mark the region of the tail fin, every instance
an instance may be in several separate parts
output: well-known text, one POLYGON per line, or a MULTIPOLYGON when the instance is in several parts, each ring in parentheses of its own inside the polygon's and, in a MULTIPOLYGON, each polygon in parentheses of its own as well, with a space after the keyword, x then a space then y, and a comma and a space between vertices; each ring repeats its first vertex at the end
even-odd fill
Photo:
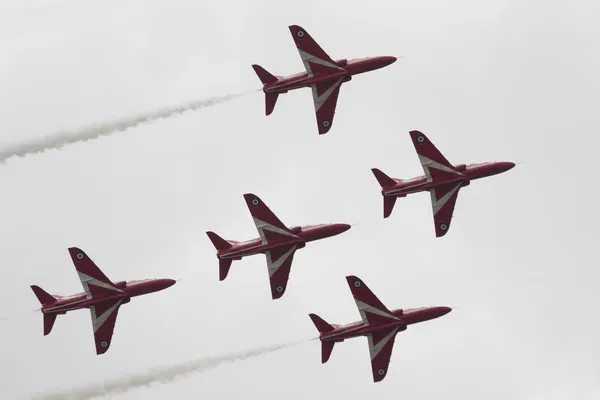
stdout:
POLYGON ((265 94, 265 111, 267 116, 271 114, 273 111, 279 95, 279 93, 269 92, 265 94))
POLYGON ((210 231, 206 232, 206 233, 209 238, 214 246, 217 250, 223 250, 232 247, 232 244, 225 240, 215 233, 210 231))
POLYGON ((391 178, 380 170, 376 168, 372 168, 372 172, 382 188, 395 185, 397 182, 393 179, 391 178))
POLYGON ((335 329, 334 327, 322 319, 322 318, 315 314, 311 313, 309 316, 317 329, 320 333, 323 333, 331 331, 335 329))
MULTIPOLYGON (((317 315, 311 313, 309 315, 313 323, 320 333, 322 333, 334 330, 335 328, 317 315)), ((321 340, 322 354, 322 363, 326 363, 329 359, 333 350, 335 343, 334 341, 325 340, 321 340)))
POLYGON ((384 218, 386 218, 390 216, 394 207, 395 203, 397 199, 397 196, 387 196, 383 195, 384 203, 384 218))
POLYGON ((253 63, 252 67, 259 78, 264 85, 272 83, 277 81, 279 79, 273 75, 259 65, 253 63))
POLYGON ((31 285, 31 288, 41 304, 43 306, 55 303, 57 300, 55 297, 49 294, 37 285, 31 285))
POLYGON ((219 280, 222 281, 226 278, 228 274, 233 260, 231 259, 219 259, 219 280))
POLYGON ((48 335, 51 331, 55 322, 56 318, 58 314, 52 313, 44 313, 43 316, 44 332, 44 336, 48 335))

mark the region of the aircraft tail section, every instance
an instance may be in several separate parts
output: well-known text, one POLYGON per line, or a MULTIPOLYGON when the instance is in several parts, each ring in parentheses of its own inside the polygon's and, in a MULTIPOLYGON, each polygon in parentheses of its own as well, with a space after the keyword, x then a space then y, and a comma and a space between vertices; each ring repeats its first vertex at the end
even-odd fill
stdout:
POLYGON ((279 79, 278 78, 259 65, 253 63, 252 67, 259 78, 263 84, 264 85, 266 85, 277 81, 279 79))
POLYGON ((43 316, 44 332, 44 336, 48 335, 51 331, 55 322, 56 318, 58 314, 52 313, 44 313, 43 316))
POLYGON ((372 168, 372 171, 375 177, 382 188, 388 187, 390 186, 394 186, 397 182, 393 179, 380 170, 376 168, 372 168))
POLYGON ((335 328, 320 317, 318 315, 311 313, 309 316, 317 329, 320 333, 323 333, 331 331, 335 329, 335 328))
POLYGON ((209 238, 216 249, 217 250, 224 250, 228 248, 232 247, 232 244, 219 236, 215 233, 211 231, 206 232, 206 233, 209 238))
POLYGON ((384 194, 383 198, 384 202, 384 218, 386 218, 390 216, 394 207, 395 203, 397 199, 397 196, 385 196, 384 194))
MULTIPOLYGON (((330 324, 317 315, 311 313, 309 315, 312 321, 317 329, 321 334, 327 332, 334 330, 335 328, 330 324)), ((322 356, 322 363, 326 363, 329 359, 333 350, 335 343, 334 341, 326 340, 321 340, 322 356)))
POLYGON ((265 93, 265 111, 267 116, 270 115, 273 111, 279 95, 279 93, 273 92, 267 92, 269 93, 265 93))
POLYGON ((41 304, 43 306, 49 305, 54 303, 58 300, 55 297, 49 294, 37 285, 31 285, 31 288, 41 304))
POLYGON ((219 280, 222 281, 226 278, 229 272, 231 265, 233 261, 232 259, 219 259, 219 280))
POLYGON ((322 353, 322 364, 326 363, 329 359, 332 353, 335 343, 334 341, 321 341, 322 353))

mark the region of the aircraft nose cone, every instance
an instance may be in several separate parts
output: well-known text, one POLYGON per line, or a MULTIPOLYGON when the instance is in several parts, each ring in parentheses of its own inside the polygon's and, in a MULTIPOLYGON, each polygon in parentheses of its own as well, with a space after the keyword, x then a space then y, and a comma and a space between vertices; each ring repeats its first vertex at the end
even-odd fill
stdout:
POLYGON ((165 289, 174 285, 177 282, 173 279, 162 279, 161 278, 160 283, 164 290, 165 289))
POLYGON ((390 56, 386 56, 381 58, 385 66, 389 65, 397 61, 397 57, 390 56))
POLYGON ((446 306, 442 307, 439 307, 442 314, 440 315, 445 315, 452 311, 452 308, 448 307, 444 307, 446 306))
POLYGON ((507 162, 505 163, 506 165, 506 170, 509 170, 515 167, 516 164, 512 162, 507 162))
POLYGON ((351 225, 347 224, 336 224, 336 230, 337 230, 339 234, 345 232, 351 228, 351 225))

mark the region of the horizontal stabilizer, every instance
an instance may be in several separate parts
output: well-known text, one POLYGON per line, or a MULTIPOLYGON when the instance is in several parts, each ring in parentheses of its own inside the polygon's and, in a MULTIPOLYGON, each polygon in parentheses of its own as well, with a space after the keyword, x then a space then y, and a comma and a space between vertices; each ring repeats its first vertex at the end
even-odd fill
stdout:
POLYGON ((279 94, 279 93, 274 92, 270 92, 265 94, 265 111, 267 116, 271 114, 273 111, 277 101, 279 94))
POLYGON ((225 240, 215 233, 210 231, 206 232, 206 233, 209 238, 214 246, 217 250, 223 250, 232 247, 232 244, 225 240))
POLYGON ((382 188, 392 186, 394 186, 397 182, 393 179, 384 173, 380 170, 376 168, 371 169, 375 177, 382 188))
POLYGON ((395 203, 397 199, 397 196, 387 196, 383 195, 384 203, 384 218, 386 218, 390 216, 393 210, 395 203))
POLYGON ((264 85, 272 83, 277 81, 279 79, 278 78, 259 65, 253 63, 252 67, 259 78, 264 85))
POLYGON ((318 315, 310 313, 309 316, 317 329, 321 333, 328 332, 334 330, 335 328, 320 317, 318 315))
POLYGON ((230 269, 233 260, 231 259, 219 259, 219 280, 222 281, 226 278, 230 269))
POLYGON ((37 285, 31 285, 31 288, 38 299, 42 306, 52 304, 56 302, 57 300, 55 297, 49 294, 37 285))
POLYGON ((322 362, 323 364, 327 362, 328 361, 330 357, 335 344, 335 342, 333 341, 322 341, 322 346, 321 344, 322 350, 322 362))
POLYGON ((58 314, 52 313, 53 314, 48 314, 44 313, 43 316, 44 332, 44 336, 49 334, 51 331, 55 322, 56 318, 58 314))

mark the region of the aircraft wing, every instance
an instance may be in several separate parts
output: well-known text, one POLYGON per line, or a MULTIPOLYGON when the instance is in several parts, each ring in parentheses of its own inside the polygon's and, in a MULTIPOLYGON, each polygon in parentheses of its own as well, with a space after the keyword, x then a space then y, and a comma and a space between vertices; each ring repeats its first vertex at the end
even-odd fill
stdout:
POLYGON ((291 245, 282 246, 275 248, 266 252, 267 263, 269 274, 270 284, 272 295, 272 299, 277 299, 283 296, 285 292, 290 273, 294 255, 297 248, 297 244, 289 244, 291 245))
POLYGON ((337 65, 331 58, 316 42, 308 33, 305 29, 297 25, 291 25, 289 28, 299 53, 308 75, 310 78, 319 73, 329 74, 346 71, 345 69, 337 65))
POLYGON ((99 355, 107 352, 110 346, 113 333, 119 308, 123 300, 124 299, 113 299, 94 305, 90 307, 91 318, 94 331, 94 336, 96 349, 96 353, 99 355))
POLYGON ((442 185, 430 190, 431 201, 435 227, 436 231, 436 237, 444 236, 448 231, 452 218, 458 194, 461 187, 465 182, 459 181, 442 185))
POLYGON ((347 276, 346 279, 356 303, 363 322, 366 325, 375 325, 391 323, 400 319, 393 315, 389 309, 377 298, 362 280, 355 276, 347 276))
POLYGON ((110 296, 124 292, 116 287, 114 283, 110 281, 87 255, 84 251, 76 247, 72 247, 68 249, 78 274, 82 285, 88 299, 99 297, 103 297, 110 296))
POLYGON ((251 193, 246 193, 244 197, 257 229, 262 240, 262 244, 277 242, 300 241, 301 239, 296 235, 292 233, 290 229, 286 227, 268 207, 259 197, 251 193))
POLYGON ((400 328, 397 326, 377 331, 368 335, 369 352, 370 352, 372 371, 373 379, 375 383, 382 381, 385 377, 387 373, 391 357, 396 335, 400 328))
POLYGON ((412 140, 428 182, 451 179, 466 178, 466 176, 455 169, 453 165, 447 160, 430 140, 421 132, 416 130, 414 131, 410 131, 411 138, 412 140))
POLYGON ((338 97, 341 86, 343 82, 342 78, 311 85, 312 92, 317 121, 319 132, 319 134, 326 134, 331 128, 337 104, 338 97))

